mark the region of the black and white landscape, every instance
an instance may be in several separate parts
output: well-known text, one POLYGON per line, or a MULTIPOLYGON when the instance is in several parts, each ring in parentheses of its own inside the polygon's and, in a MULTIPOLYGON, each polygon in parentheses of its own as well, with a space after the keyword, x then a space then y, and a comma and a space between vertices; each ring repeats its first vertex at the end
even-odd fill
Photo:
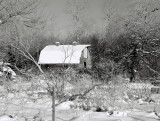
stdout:
POLYGON ((159 121, 160 119, 160 0, 0 0, 0 121, 159 121))

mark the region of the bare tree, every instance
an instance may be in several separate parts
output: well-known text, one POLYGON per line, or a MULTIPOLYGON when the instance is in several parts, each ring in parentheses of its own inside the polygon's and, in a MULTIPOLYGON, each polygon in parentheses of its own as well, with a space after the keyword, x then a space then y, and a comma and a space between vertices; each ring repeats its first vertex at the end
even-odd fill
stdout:
MULTIPOLYGON (((40 0, 26 0, 28 1, 22 0, 12 0, 14 1, 6 0, 1 0, 0 5, 0 21, 1 19, 0 28, 4 30, 3 31, 5 30, 4 34, 2 34, 2 38, 0 38, 3 42, 6 39, 7 41, 5 46, 9 46, 8 45, 15 49, 16 49, 17 53, 23 56, 31 61, 37 66, 41 73, 43 73, 42 69, 40 67, 34 58, 30 53, 29 50, 31 46, 31 41, 32 40, 24 42, 26 41, 23 38, 24 32, 23 34, 22 30, 25 29, 24 33, 25 31, 26 33, 27 29, 33 30, 31 29, 38 29, 37 26, 42 25, 42 22, 39 16, 36 15, 36 9, 40 4, 40 0), (11 36, 7 37, 7 35, 8 34, 11 36), (7 38, 5 38, 6 36, 7 38)), ((6 51, 5 49, 4 51, 6 51)))
POLYGON ((74 41, 78 41, 79 43, 80 39, 84 33, 84 28, 83 24, 84 24, 83 18, 84 14, 86 11, 86 7, 87 3, 86 0, 69 0, 68 2, 67 0, 66 15, 67 13, 70 17, 71 16, 73 23, 72 21, 72 25, 71 25, 74 31, 73 32, 73 38, 71 38, 76 40, 74 41))
POLYGON ((26 17, 27 19, 27 15, 31 14, 35 9, 35 8, 38 4, 37 5, 38 1, 37 3, 38 0, 26 0, 28 1, 20 0, 12 0, 14 1, 6 0, 1 0, 0 4, 1 10, 0 8, 1 18, 1 25, 6 24, 8 22, 14 21, 17 17, 21 17, 25 18, 26 17))
POLYGON ((23 47, 25 46, 21 43, 21 45, 23 48, 23 50, 22 50, 17 47, 13 45, 10 45, 17 50, 19 54, 23 56, 33 62, 38 68, 41 73, 43 73, 43 71, 40 66, 29 52, 26 48, 27 47, 23 47))
POLYGON ((63 64, 67 63, 70 64, 71 62, 72 57, 73 58, 74 51, 75 53, 74 46, 66 45, 66 46, 65 48, 62 44, 63 48, 62 46, 63 50, 62 50, 64 54, 63 63, 63 64), (66 62, 68 58, 69 62, 66 62))
POLYGON ((159 41, 159 21, 156 21, 160 19, 157 15, 159 13, 159 9, 157 5, 158 4, 160 4, 160 2, 152 1, 153 2, 147 1, 139 1, 138 3, 134 4, 134 8, 130 8, 131 13, 125 17, 127 18, 124 18, 124 22, 123 27, 125 31, 124 34, 125 37, 123 39, 127 38, 126 40, 126 42, 128 38, 130 41, 130 48, 128 52, 124 54, 124 55, 120 62, 121 64, 123 63, 130 64, 126 66, 130 67, 129 68, 131 76, 131 81, 135 76, 135 74, 140 72, 143 67, 144 70, 144 68, 148 69, 156 75, 160 75, 158 71, 154 66, 159 55, 159 46, 160 48, 159 41), (155 18, 157 19, 152 19, 155 18))

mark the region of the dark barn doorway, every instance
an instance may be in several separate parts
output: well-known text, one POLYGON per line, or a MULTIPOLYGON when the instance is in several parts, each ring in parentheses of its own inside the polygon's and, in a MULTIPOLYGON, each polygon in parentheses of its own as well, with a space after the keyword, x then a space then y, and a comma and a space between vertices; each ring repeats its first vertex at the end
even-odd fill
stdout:
POLYGON ((84 67, 85 69, 87 65, 85 61, 84 63, 84 67))

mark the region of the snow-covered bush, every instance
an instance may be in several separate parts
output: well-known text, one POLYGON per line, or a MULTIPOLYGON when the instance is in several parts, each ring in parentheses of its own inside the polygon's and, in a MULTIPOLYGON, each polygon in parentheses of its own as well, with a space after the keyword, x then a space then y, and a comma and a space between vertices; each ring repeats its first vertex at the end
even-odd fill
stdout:
POLYGON ((85 96, 84 100, 80 100, 80 104, 79 107, 85 110, 91 110, 89 109, 96 111, 107 111, 109 107, 112 107, 113 110, 116 106, 116 104, 117 100, 122 99, 123 99, 126 93, 125 94, 126 88, 126 86, 128 82, 129 81, 125 79, 121 76, 116 76, 118 77, 112 78, 114 79, 107 84, 102 82, 99 82, 100 84, 96 86, 95 87, 92 91, 91 89, 90 92, 85 96))

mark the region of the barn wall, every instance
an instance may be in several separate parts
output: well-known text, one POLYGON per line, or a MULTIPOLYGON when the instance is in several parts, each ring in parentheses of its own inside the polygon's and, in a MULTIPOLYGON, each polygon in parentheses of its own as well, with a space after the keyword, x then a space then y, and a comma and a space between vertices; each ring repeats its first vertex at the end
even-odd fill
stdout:
POLYGON ((84 63, 86 63, 86 68, 92 68, 91 56, 89 51, 88 50, 87 48, 87 58, 85 58, 84 54, 84 50, 83 50, 81 55, 79 67, 81 68, 85 68, 84 63))
POLYGON ((75 68, 76 68, 80 65, 74 64, 63 64, 65 65, 61 64, 45 64, 41 65, 42 70, 54 70, 58 68, 58 69, 62 68, 65 69, 63 68, 67 69, 68 67, 75 68))

